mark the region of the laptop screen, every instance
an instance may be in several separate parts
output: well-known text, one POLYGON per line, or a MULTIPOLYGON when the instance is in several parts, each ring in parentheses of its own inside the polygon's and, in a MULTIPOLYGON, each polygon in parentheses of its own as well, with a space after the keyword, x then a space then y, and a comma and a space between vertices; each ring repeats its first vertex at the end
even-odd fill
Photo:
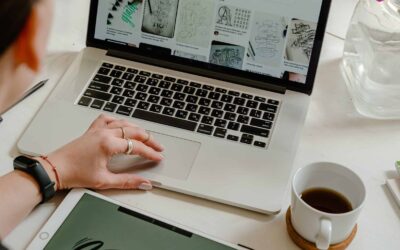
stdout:
POLYGON ((312 57, 323 0, 176 0, 98 0, 94 35, 95 39, 154 53, 187 59, 212 65, 216 65, 228 69, 250 72, 260 76, 268 76, 302 84, 306 83, 312 57))

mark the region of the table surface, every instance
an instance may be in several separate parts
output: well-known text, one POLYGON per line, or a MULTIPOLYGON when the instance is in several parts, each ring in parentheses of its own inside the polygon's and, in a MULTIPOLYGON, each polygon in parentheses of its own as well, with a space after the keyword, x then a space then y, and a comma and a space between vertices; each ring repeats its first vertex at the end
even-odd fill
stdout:
MULTIPOLYGON (((367 200, 359 221, 359 230, 353 242, 348 249, 400 249, 400 209, 396 204, 385 185, 386 179, 396 177, 394 162, 400 158, 400 121, 387 121, 368 119, 358 114, 353 106, 339 68, 343 47, 343 37, 347 24, 343 24, 343 20, 350 21, 349 0, 333 0, 333 4, 328 31, 324 44, 309 111, 294 165, 294 170, 316 161, 330 161, 345 165, 357 172, 364 181, 367 189, 367 200), (334 26, 337 21, 341 27, 334 26)), ((284 212, 290 201, 290 191, 286 191, 284 210, 278 216, 268 216, 164 190, 156 189, 150 192, 130 191, 108 191, 103 193, 113 198, 209 234, 232 243, 242 243, 257 250, 266 249, 298 249, 291 241, 286 231, 284 212)), ((50 41, 49 50, 40 79, 49 78, 49 83, 42 89, 3 116, 4 120, 0 125, 0 176, 12 170, 12 160, 17 155, 16 142, 50 92, 77 54, 85 45, 86 26, 89 1, 73 0, 68 1, 56 0, 56 16, 50 41)), ((13 249, 24 249, 55 209, 66 194, 59 194, 50 202, 37 207, 3 242, 13 249)), ((356 1, 352 0, 353 8, 356 1)))

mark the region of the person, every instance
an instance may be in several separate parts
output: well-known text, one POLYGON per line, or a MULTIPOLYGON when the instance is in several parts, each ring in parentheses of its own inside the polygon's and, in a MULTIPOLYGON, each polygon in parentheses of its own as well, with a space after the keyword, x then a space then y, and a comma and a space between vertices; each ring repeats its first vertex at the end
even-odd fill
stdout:
MULTIPOLYGON (((107 164, 114 155, 126 153, 136 154, 154 161, 161 161, 163 148, 152 136, 143 129, 127 121, 121 120, 105 115, 100 115, 81 137, 45 156, 32 158, 39 162, 51 180, 55 183, 54 190, 60 190, 81 187, 99 190, 104 189, 141 189, 148 190, 152 187, 150 181, 132 174, 114 174, 107 169, 107 164)), ((34 76, 40 71, 42 59, 45 55, 46 42, 49 35, 50 25, 52 19, 53 5, 52 0, 1 0, 0 5, 0 22, 3 26, 0 38, 0 114, 22 96, 24 92, 33 80, 34 76)), ((37 180, 28 173, 18 170, 14 170, 0 178, 0 239, 2 239, 42 201, 42 196, 37 180)))

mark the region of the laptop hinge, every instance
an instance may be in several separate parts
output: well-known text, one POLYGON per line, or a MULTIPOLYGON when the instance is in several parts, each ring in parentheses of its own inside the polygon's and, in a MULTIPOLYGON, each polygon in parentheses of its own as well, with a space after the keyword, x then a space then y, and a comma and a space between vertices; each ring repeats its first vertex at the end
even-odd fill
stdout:
POLYGON ((247 78, 229 74, 218 72, 213 71, 208 69, 191 66, 164 60, 162 60, 150 57, 117 50, 108 50, 106 55, 109 56, 133 61, 152 65, 156 66, 170 69, 201 76, 215 79, 234 83, 242 85, 256 88, 273 92, 281 94, 285 94, 286 90, 286 87, 281 86, 259 81, 247 78))

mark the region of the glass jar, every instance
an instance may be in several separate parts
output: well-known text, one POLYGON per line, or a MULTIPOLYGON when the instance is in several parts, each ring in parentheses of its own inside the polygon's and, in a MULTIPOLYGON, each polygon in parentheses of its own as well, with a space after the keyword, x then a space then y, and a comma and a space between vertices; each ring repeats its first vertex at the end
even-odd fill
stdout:
POLYGON ((400 0, 360 0, 355 10, 350 24, 345 43, 342 65, 342 71, 345 77, 348 88, 356 108, 360 113, 366 116, 381 119, 400 119, 400 0))

